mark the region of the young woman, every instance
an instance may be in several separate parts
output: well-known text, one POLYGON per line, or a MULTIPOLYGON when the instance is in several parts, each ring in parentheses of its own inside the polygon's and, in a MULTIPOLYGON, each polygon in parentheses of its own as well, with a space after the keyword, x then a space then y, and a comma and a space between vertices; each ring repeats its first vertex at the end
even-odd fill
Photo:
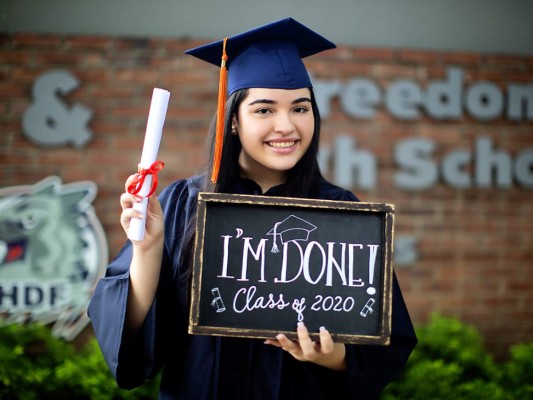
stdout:
POLYGON ((134 388, 163 368, 160 399, 377 399, 382 389, 403 367, 416 343, 416 337, 397 282, 394 276, 391 344, 387 346, 335 344, 326 327, 320 329, 320 342, 312 342, 304 323, 297 326, 298 341, 291 341, 283 333, 267 340, 191 335, 187 334, 189 303, 189 284, 191 272, 197 195, 200 191, 358 201, 353 194, 322 179, 317 162, 320 127, 320 119, 310 80, 300 58, 334 47, 332 43, 290 18, 187 52, 206 61, 218 64, 222 54, 228 69, 228 99, 223 110, 219 109, 217 120, 220 124, 212 127, 210 177, 206 174, 175 182, 163 190, 159 197, 151 196, 145 216, 132 209, 136 197, 126 192, 121 197, 121 224, 127 232, 131 218, 146 218, 146 229, 144 241, 127 243, 108 268, 106 275, 98 284, 89 307, 89 314, 104 356, 119 385, 125 388, 134 388))

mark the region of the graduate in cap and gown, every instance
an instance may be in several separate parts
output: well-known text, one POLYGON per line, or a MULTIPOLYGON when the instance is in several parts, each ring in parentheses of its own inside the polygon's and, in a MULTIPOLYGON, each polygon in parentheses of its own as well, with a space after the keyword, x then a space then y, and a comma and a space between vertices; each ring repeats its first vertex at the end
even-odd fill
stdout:
MULTIPOLYGON (((320 329, 320 342, 312 342, 304 323, 297 326, 298 340, 292 341, 282 334, 266 340, 188 334, 189 293, 194 243, 197 195, 200 191, 350 201, 358 201, 355 195, 326 181, 321 175, 317 160, 320 130, 320 118, 310 79, 301 58, 336 47, 333 43, 290 17, 186 52, 221 68, 217 117, 211 128, 212 143, 209 156, 209 170, 203 174, 171 183, 157 196, 150 196, 146 216, 132 209, 136 197, 126 191, 121 197, 121 223, 126 233, 131 218, 146 218, 144 240, 127 242, 97 285, 88 310, 98 341, 107 363, 119 386, 128 389, 139 386, 162 370, 159 399, 235 400, 240 399, 377 399, 385 386, 400 373, 416 343, 416 336, 395 275, 393 281, 392 329, 389 346, 334 343, 326 327, 320 329)), ((127 188, 133 179, 133 175, 126 183, 127 188)))

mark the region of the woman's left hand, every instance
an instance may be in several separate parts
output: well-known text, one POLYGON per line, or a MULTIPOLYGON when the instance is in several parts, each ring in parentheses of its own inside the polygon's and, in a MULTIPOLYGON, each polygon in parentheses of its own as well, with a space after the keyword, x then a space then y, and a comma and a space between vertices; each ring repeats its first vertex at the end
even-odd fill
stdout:
POLYGON ((311 340, 309 333, 303 322, 299 322, 297 327, 298 341, 289 340, 284 334, 278 334, 275 339, 267 339, 265 343, 273 346, 280 347, 291 354, 295 358, 300 361, 309 361, 328 368, 339 371, 346 371, 345 352, 345 347, 343 343, 334 343, 330 333, 323 327, 320 328, 320 342, 315 342, 311 340))

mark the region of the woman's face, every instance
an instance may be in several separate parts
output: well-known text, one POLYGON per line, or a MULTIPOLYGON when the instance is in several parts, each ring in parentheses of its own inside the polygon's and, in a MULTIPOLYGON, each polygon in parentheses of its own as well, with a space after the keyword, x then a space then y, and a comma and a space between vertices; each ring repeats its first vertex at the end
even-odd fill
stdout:
POLYGON ((314 131, 314 117, 312 109, 310 89, 305 88, 293 90, 278 89, 252 88, 239 106, 238 115, 234 120, 242 146, 242 150, 238 160, 243 175, 254 180, 260 184, 265 181, 273 185, 284 182, 285 172, 293 168, 306 152, 311 142, 314 131))

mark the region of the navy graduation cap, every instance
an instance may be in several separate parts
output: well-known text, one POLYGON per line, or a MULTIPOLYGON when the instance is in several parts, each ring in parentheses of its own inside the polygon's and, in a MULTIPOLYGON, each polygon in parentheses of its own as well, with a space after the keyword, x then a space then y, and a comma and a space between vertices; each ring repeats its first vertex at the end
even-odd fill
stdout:
POLYGON ((282 221, 276 223, 272 229, 266 235, 273 235, 273 243, 272 252, 275 253, 279 252, 277 244, 277 236, 280 236, 281 242, 283 244, 291 240, 298 241, 307 241, 311 232, 318 228, 309 222, 299 217, 291 215, 282 221))
MULTIPOLYGON (((323 37, 292 18, 286 18, 245 32, 226 39, 226 46, 225 50, 227 55, 226 66, 228 70, 228 81, 227 90, 229 96, 236 90, 255 87, 262 88, 297 89, 312 86, 306 69, 301 59, 308 56, 337 47, 333 43, 323 37)), ((185 53, 219 66, 224 49, 224 39, 189 50, 185 53)))
POLYGON ((222 148, 225 99, 239 89, 256 88, 297 89, 312 87, 308 73, 301 59, 308 56, 337 47, 333 43, 323 37, 292 18, 287 18, 244 32, 228 38, 188 50, 184 53, 221 67, 217 116, 217 121, 215 151, 215 160, 211 180, 216 183, 222 148))

